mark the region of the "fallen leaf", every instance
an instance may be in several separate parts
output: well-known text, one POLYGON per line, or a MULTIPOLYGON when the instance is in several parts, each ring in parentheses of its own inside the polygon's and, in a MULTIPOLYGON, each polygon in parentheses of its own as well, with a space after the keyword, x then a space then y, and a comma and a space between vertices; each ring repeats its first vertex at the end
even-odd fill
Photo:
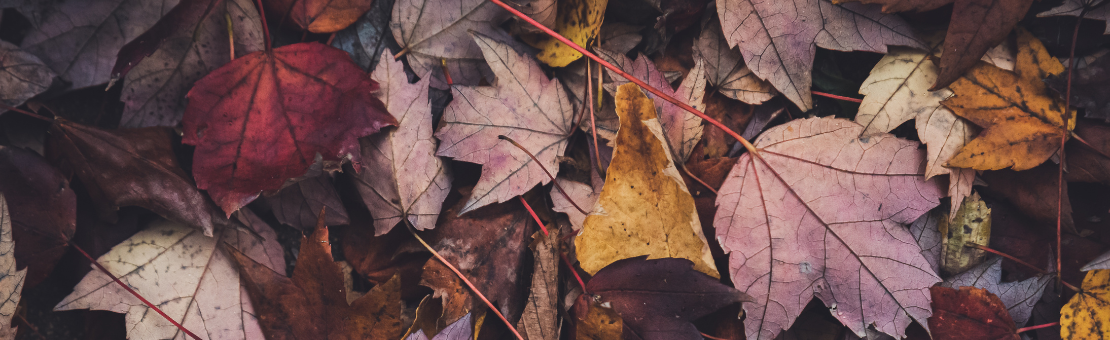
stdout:
POLYGON ((539 231, 532 235, 533 240, 529 246, 532 251, 534 262, 532 273, 531 288, 521 318, 516 327, 526 340, 560 340, 559 296, 560 232, 556 225, 552 225, 547 228, 551 232, 545 236, 539 231))
POLYGON ((15 339, 17 328, 13 326, 11 316, 15 314, 20 301, 27 269, 17 270, 15 255, 15 247, 13 239, 11 220, 6 199, 0 194, 0 274, 0 295, 5 296, 5 300, 0 305, 0 339, 15 339))
POLYGON ((428 99, 429 76, 425 75, 415 84, 409 84, 402 62, 392 60, 387 52, 383 52, 380 57, 382 61, 370 76, 383 87, 378 96, 385 104, 388 111, 399 120, 396 128, 380 134, 360 139, 364 161, 355 182, 363 201, 369 209, 374 219, 375 234, 380 236, 388 232, 403 219, 418 230, 432 229, 441 210, 443 202, 450 190, 451 178, 449 170, 442 160, 436 156, 436 142, 433 136, 431 105, 428 99))
MULTIPOLYGON (((1106 6, 1106 2, 1101 0, 1064 0, 1060 5, 1044 12, 1037 14, 1038 17, 1061 16, 1078 16, 1082 14, 1084 19, 1091 19, 1107 21, 1110 20, 1110 7, 1106 6)), ((1110 25, 1107 26, 1103 34, 1110 34, 1110 25)))
POLYGON ((1110 270, 1095 270, 1087 273, 1082 285, 1081 291, 1075 294, 1067 304, 1062 308, 1060 321, 1061 329, 1060 336, 1064 339, 1105 339, 1110 337, 1110 270))
POLYGON ((400 276, 403 298, 423 296, 427 294, 427 290, 415 284, 419 282, 423 266, 431 255, 421 246, 417 242, 405 228, 396 229, 389 233, 375 237, 373 228, 355 227, 345 229, 345 233, 341 235, 344 256, 355 271, 359 273, 362 277, 375 284, 383 284, 396 275, 400 276))
POLYGON ((1024 325, 1032 314, 1034 306, 1040 299, 1044 290, 1053 280, 1053 275, 1044 275, 1020 281, 1001 283, 1002 275, 1002 257, 995 257, 977 266, 944 281, 941 286, 957 289, 961 287, 973 287, 983 289, 997 296, 1004 305, 1015 322, 1016 326, 1024 325))
POLYGON ((198 188, 205 190, 228 215, 255 199, 262 190, 278 190, 286 180, 304 175, 320 156, 326 165, 349 158, 357 164, 361 158, 357 150, 357 138, 368 135, 397 121, 385 111, 384 104, 369 94, 377 89, 377 84, 358 68, 344 52, 318 43, 298 43, 263 52, 255 52, 233 61, 198 80, 187 96, 188 102, 183 122, 183 143, 197 146, 194 156, 193 172, 198 188))
POLYGON ((710 85, 717 87, 717 91, 728 97, 750 104, 760 104, 774 97, 776 93, 774 89, 770 84, 755 76, 752 72, 743 62, 742 56, 738 50, 732 48, 722 34, 722 29, 719 21, 715 18, 709 18, 702 26, 701 34, 694 43, 695 60, 705 60, 706 77, 710 85))
POLYGON ((205 235, 211 236, 215 225, 226 224, 227 220, 219 211, 196 187, 192 179, 182 170, 174 153, 172 139, 173 130, 166 128, 150 128, 107 131, 58 118, 50 128, 46 144, 50 161, 66 172, 75 173, 89 193, 103 221, 116 222, 119 208, 129 206, 138 206, 154 212, 168 219, 180 222, 203 231, 205 235))
POLYGON ((313 33, 331 33, 341 30, 354 23, 373 6, 373 0, 270 0, 268 7, 286 13, 299 27, 313 33))
MULTIPOLYGON (((955 0, 951 21, 946 35, 943 49, 944 53, 939 64, 940 69, 936 82, 931 89, 937 89, 949 86, 970 72, 975 72, 973 68, 987 51, 1002 42, 1030 8, 1034 0, 955 0)), ((960 89, 952 88, 959 94, 960 89)), ((1046 52, 1044 57, 1048 57, 1046 52)))
MULTIPOLYGON (((248 222, 245 226, 218 230, 214 237, 207 237, 197 230, 175 222, 156 221, 96 260, 114 275, 183 326, 204 339, 257 339, 263 337, 256 315, 229 254, 219 249, 219 243, 229 244, 228 249, 237 249, 283 273, 285 268, 281 247, 273 230, 244 209, 240 218, 248 222)), ((92 270, 78 283, 73 292, 55 306, 54 311, 82 309, 103 310, 127 314, 126 328, 129 339, 157 339, 186 338, 183 333, 113 281, 109 276, 100 271, 92 270)))
POLYGON ((418 75, 432 74, 434 78, 431 85, 438 88, 448 88, 440 68, 445 65, 454 83, 462 85, 478 85, 482 78, 492 80, 493 75, 483 58, 485 52, 467 33, 473 31, 486 36, 491 36, 500 41, 511 40, 497 26, 508 17, 508 13, 495 4, 485 0, 397 0, 393 7, 392 19, 390 25, 394 37, 399 45, 408 51, 406 55, 413 72, 418 75))
POLYGON ((30 151, 6 146, 0 146, 0 194, 4 195, 8 201, 13 237, 16 241, 15 256, 18 263, 28 270, 24 286, 32 287, 43 281, 52 271, 55 265, 65 253, 76 230, 76 196, 65 176, 53 167, 42 157, 30 151))
POLYGON ((1080 119, 1077 123, 1073 132, 1077 136, 1088 143, 1081 143, 1075 140, 1066 145, 1066 166, 1065 179, 1069 182, 1082 182, 1110 184, 1110 159, 1103 154, 1110 154, 1110 127, 1099 124, 1092 124, 1080 119))
POLYGON ((973 245, 989 246, 991 223, 990 209, 976 192, 964 199, 961 207, 948 223, 940 224, 939 231, 942 236, 941 269, 945 272, 952 274, 964 272, 982 262, 986 254, 983 250, 967 247, 973 245))
MULTIPOLYGON (((555 0, 527 0, 513 2, 508 4, 525 15, 531 18, 544 27, 556 27, 556 17, 558 7, 555 0)), ((514 32, 518 31, 522 34, 543 34, 541 30, 523 20, 515 19, 513 28, 514 32)))
POLYGON ((609 22, 603 24, 599 36, 599 40, 601 40, 601 48, 608 51, 612 51, 621 54, 626 54, 637 46, 644 39, 640 32, 644 27, 636 26, 621 22, 609 22))
POLYGON ((920 217, 910 225, 910 231, 917 243, 921 251, 920 252, 929 263, 934 272, 939 273, 943 241, 943 237, 939 230, 941 225, 949 223, 949 218, 947 214, 939 210, 935 209, 920 217))
POLYGON ((547 184, 550 180, 544 168, 555 172, 558 168, 556 157, 563 154, 575 122, 572 118, 574 113, 561 84, 548 78, 535 62, 526 55, 519 54, 509 46, 479 34, 474 34, 473 39, 477 42, 497 77, 496 87, 484 86, 452 86, 454 98, 446 109, 435 136, 441 141, 437 155, 483 165, 481 177, 460 214, 497 202, 504 202, 528 191, 537 184, 547 184), (498 139, 502 134, 520 143, 543 164, 538 164, 524 152, 507 141, 498 139))
POLYGON ((928 287, 940 280, 921 253, 909 230, 903 227, 939 204, 942 192, 937 183, 923 179, 925 156, 914 142, 897 139, 887 133, 857 139, 864 127, 849 121, 831 118, 813 118, 793 121, 767 130, 755 143, 760 158, 754 159, 750 153, 742 155, 718 193, 715 225, 722 248, 729 256, 733 283, 755 297, 755 302, 745 304, 746 315, 745 327, 748 339, 770 339, 793 323, 813 295, 819 297, 840 321, 861 337, 869 324, 885 334, 902 337, 906 326, 913 320, 923 323, 930 314, 928 287))
POLYGON ((369 72, 375 68, 379 61, 379 56, 390 47, 394 47, 397 43, 393 41, 389 26, 394 0, 374 0, 370 10, 351 26, 336 33, 332 46, 346 51, 358 65, 369 72))
POLYGON ((1110 252, 1107 252, 1083 266, 1080 270, 1083 271, 1088 271, 1099 270, 1110 269, 1110 252))
POLYGON ((1072 214, 1073 210, 1071 204, 1067 186, 1059 187, 1055 179, 1058 175, 1058 165, 1052 164, 1045 164, 1026 171, 1017 171, 1005 170, 984 172, 982 178, 988 185, 979 189, 983 194, 992 197, 996 197, 1011 204, 1020 210, 1025 215, 1046 227, 1054 230, 1058 218, 1057 200, 1061 198, 1059 212, 1061 226, 1064 230, 1075 231, 1075 223, 1072 214), (1061 189, 1063 196, 1059 196, 1061 189))
MULTIPOLYGON (((566 0, 558 2, 558 9, 555 21, 555 31, 580 46, 587 46, 588 42, 596 38, 601 28, 608 0, 566 0)), ((563 67, 582 57, 582 54, 569 46, 553 38, 549 38, 535 45, 542 50, 536 55, 536 59, 552 67, 563 67)))
POLYGON ((746 64, 756 76, 767 81, 805 112, 813 107, 810 94, 812 66, 817 47, 846 51, 857 50, 883 53, 887 52, 887 45, 900 45, 923 48, 923 44, 915 38, 909 26, 898 17, 880 13, 879 7, 853 3, 834 5, 827 0, 801 0, 770 2, 717 0, 717 5, 720 21, 730 46, 738 46, 746 64))
POLYGON ((576 339, 583 340, 611 340, 620 339, 624 328, 623 321, 618 313, 614 309, 599 302, 589 297, 588 294, 581 294, 576 301, 572 313, 576 318, 578 322, 572 323, 575 333, 576 339))
POLYGON ((593 209, 600 196, 604 183, 596 171, 591 171, 592 185, 566 179, 562 177, 557 177, 556 180, 558 187, 553 186, 549 194, 552 202, 552 210, 567 214, 569 220, 574 231, 580 231, 587 216, 593 209), (586 211, 579 211, 574 205, 586 211), (559 188, 565 191, 565 197, 559 188))
MULTIPOLYGON (((1076 68, 1072 73, 1070 90, 1071 96, 1070 105, 1085 109, 1085 117, 1100 119, 1110 122, 1110 102, 1104 94, 1109 90, 1107 77, 1110 76, 1110 57, 1103 55, 1082 68, 1076 68)), ((1048 86, 1063 96, 1068 92, 1068 78, 1066 74, 1051 75, 1045 81, 1048 86)), ((1110 6, 1104 6, 1100 8, 1110 9, 1110 6)))
POLYGON ((126 46, 121 51, 115 68, 119 69, 122 61, 128 70, 123 76, 123 88, 120 100, 124 102, 124 110, 119 124, 124 127, 175 126, 181 120, 187 105, 185 95, 197 80, 231 60, 227 17, 232 18, 231 26, 234 34, 230 39, 235 42, 234 51, 240 56, 262 49, 265 44, 258 12, 250 0, 216 0, 212 1, 184 1, 150 30, 126 46), (128 47, 142 41, 158 29, 163 36, 156 39, 159 44, 141 54, 144 58, 131 64, 123 57, 128 47), (179 9, 186 4, 201 8, 190 23, 164 24, 179 9))
POLYGON ((112 67, 116 60, 117 52, 126 44, 139 36, 153 26, 159 19, 173 8, 177 1, 170 0, 147 1, 143 0, 92 0, 82 1, 50 2, 40 21, 32 22, 32 27, 22 41, 22 48, 38 57, 62 78, 70 82, 73 88, 82 88, 110 81, 112 67))
POLYGON ((291 278, 230 247, 225 247, 238 265, 238 271, 257 311, 259 325, 268 339, 378 339, 397 338, 402 332, 400 317, 401 309, 400 280, 395 277, 386 283, 374 287, 371 291, 348 305, 339 266, 332 258, 327 228, 321 218, 315 230, 310 237, 302 237, 300 251, 296 267, 291 278))
MULTIPOLYGON (((740 136, 748 140, 754 140, 773 120, 782 115, 787 109, 784 100, 776 100, 763 105, 758 105, 755 109, 740 136)), ((740 151, 735 148, 729 152, 730 157, 734 151, 740 151)))
POLYGON ((882 10, 885 13, 893 13, 911 11, 921 12, 928 11, 938 8, 953 2, 955 0, 834 0, 833 2, 837 4, 854 1, 860 2, 864 4, 879 4, 883 5, 882 10))
MULTIPOLYGON (((431 340, 467 340, 474 339, 471 327, 471 314, 467 314, 462 318, 452 323, 437 333, 431 340)), ((411 333, 405 340, 428 340, 427 336, 422 329, 421 330, 411 333)))
POLYGON ((0 41, 0 103, 14 107, 20 106, 27 100, 47 90, 55 77, 55 73, 37 57, 6 41, 0 41))
POLYGON ((615 141, 616 145, 612 162, 606 174, 606 184, 593 211, 586 218, 582 230, 575 239, 578 259, 583 270, 591 274, 618 260, 644 255, 654 258, 676 257, 691 260, 697 270, 715 277, 719 276, 704 236, 693 200, 665 144, 653 102, 633 83, 619 87, 616 97, 621 126, 615 141))
POLYGON ((1021 30, 1018 36, 1018 53, 1015 69, 1012 73, 987 64, 979 64, 950 86, 955 94, 941 103, 960 116, 985 129, 978 137, 966 145, 948 162, 948 166, 981 170, 996 170, 1011 167, 1017 171, 1030 169, 1046 161, 1060 146, 1061 135, 1074 128, 1074 119, 1070 119, 1065 131, 1062 103, 1047 88, 1041 80, 1047 76, 1061 73, 1064 67, 1045 50, 1043 45, 1027 31, 1021 30))
POLYGON ((1016 332, 1017 328, 999 298, 986 290, 973 287, 965 287, 958 289, 937 286, 931 288, 934 313, 928 320, 928 325, 934 339, 942 340, 953 339, 1009 339, 1016 340, 1020 339, 1016 332))
POLYGON ((728 305, 752 300, 747 294, 720 283, 717 279, 695 269, 693 263, 685 259, 667 258, 648 260, 646 255, 615 261, 599 271, 590 280, 586 287, 587 291, 599 297, 600 302, 610 304, 615 311, 619 313, 624 325, 624 338, 628 340, 630 334, 642 339, 701 339, 701 335, 691 322, 728 305))
MULTIPOLYGON (((666 78, 646 56, 641 55, 634 62, 625 56, 598 49, 598 55, 627 73, 666 93, 692 107, 699 110, 705 110, 704 100, 706 77, 704 62, 697 62, 676 91, 672 91, 670 83, 666 78)), ((663 134, 672 155, 676 161, 683 163, 687 160, 694 147, 701 139, 703 130, 701 118, 662 98, 651 94, 657 116, 663 129, 663 134)), ((610 72, 613 81, 608 91, 615 96, 618 87, 631 82, 610 72)))
POLYGON ((349 225, 350 221, 330 175, 322 174, 317 176, 300 181, 282 189, 273 196, 265 198, 279 222, 303 231, 310 230, 314 227, 322 209, 326 208, 326 212, 323 216, 327 225, 349 225))

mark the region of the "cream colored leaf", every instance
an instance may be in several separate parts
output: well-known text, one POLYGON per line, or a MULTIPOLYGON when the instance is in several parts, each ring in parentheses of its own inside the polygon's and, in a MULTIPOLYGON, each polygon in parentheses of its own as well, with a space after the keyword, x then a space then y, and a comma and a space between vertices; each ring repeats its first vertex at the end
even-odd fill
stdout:
POLYGON ((15 248, 12 233, 11 221, 6 200, 3 195, 0 195, 0 274, 0 296, 5 297, 0 305, 0 339, 15 339, 17 329, 12 324, 12 319, 20 302, 23 285, 27 270, 17 270, 16 261, 14 253, 15 248))

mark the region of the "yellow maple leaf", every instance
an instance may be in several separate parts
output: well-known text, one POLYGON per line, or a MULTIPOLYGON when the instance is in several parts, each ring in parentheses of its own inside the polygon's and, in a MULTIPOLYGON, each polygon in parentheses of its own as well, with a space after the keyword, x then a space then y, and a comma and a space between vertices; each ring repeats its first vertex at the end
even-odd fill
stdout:
POLYGON ((1012 72, 981 62, 950 86, 955 95, 942 103, 956 114, 985 129, 981 134, 962 148, 948 163, 949 167, 970 168, 981 170, 995 170, 1011 167, 1015 170, 1024 170, 1032 168, 1044 162, 1059 148, 1061 137, 1074 127, 1074 117, 1068 119, 1068 128, 1064 128, 1064 105, 1041 81, 1048 76, 1062 73, 1064 68, 1055 57, 1050 56, 1042 44, 1027 31, 1019 30, 1017 45, 1019 49, 1014 71, 1012 72))
POLYGON ((1061 338, 1066 339, 1110 339, 1110 270, 1095 270, 1087 273, 1082 285, 1081 291, 1075 295, 1061 310, 1061 338))
MULTIPOLYGON (((573 42, 584 47, 589 41, 597 36, 600 30, 608 0, 567 0, 559 2, 558 12, 556 16, 556 31, 573 42)), ((582 57, 582 54, 569 46, 555 39, 550 38, 533 45, 541 49, 536 58, 547 65, 555 67, 562 67, 582 57)))
POLYGON ((715 277, 719 277, 702 230, 693 199, 679 173, 663 137, 663 131, 656 114, 654 102, 635 84, 629 83, 619 87, 616 96, 616 111, 620 119, 620 128, 616 136, 613 157, 606 175, 605 185, 593 212, 586 217, 582 231, 576 239, 576 248, 582 269, 591 274, 618 260, 644 255, 654 258, 684 258, 694 262, 694 269, 715 277))

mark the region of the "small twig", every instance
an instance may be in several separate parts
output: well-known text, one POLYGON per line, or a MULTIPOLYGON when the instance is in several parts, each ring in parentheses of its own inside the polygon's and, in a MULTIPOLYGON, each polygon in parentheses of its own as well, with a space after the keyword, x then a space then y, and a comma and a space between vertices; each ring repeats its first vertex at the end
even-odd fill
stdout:
POLYGON ((0 102, 0 109, 4 110, 8 110, 19 113, 37 119, 50 123, 54 123, 55 122, 51 119, 29 111, 24 110, 4 104, 3 102, 0 102))
POLYGON ((811 91, 812 94, 839 100, 852 102, 857 103, 862 103, 862 100, 854 98, 841 96, 822 92, 816 91, 811 91))
MULTIPOLYGON (((1022 265, 1044 275, 1052 274, 1043 269, 1039 268, 1013 256, 991 248, 978 244, 968 242, 965 243, 965 247, 975 248, 998 255, 1022 265)), ((1065 287, 1078 292, 1080 289, 1066 282, 1061 281, 1065 287)), ((1060 278, 1059 269, 1056 274, 1057 278, 1060 278)))
POLYGON ((326 45, 331 46, 333 41, 336 36, 337 33, 333 32, 329 37, 325 44, 326 45))
POLYGON ((1080 136, 1073 131, 1070 133, 1072 138, 1078 141, 1094 151, 1100 155, 1106 158, 1110 159, 1110 155, 1108 155, 1104 152, 1098 148, 1097 148, 1085 140, 1080 136))
POLYGON ((543 232, 545 236, 550 235, 544 224, 532 208, 526 201, 522 196, 517 196, 521 202, 533 218, 537 224, 543 232))
POLYGON ((445 79, 446 83, 450 86, 453 85, 453 81, 448 69, 446 61, 446 59, 441 59, 441 67, 444 74, 445 79))
POLYGON ((537 158, 528 150, 511 138, 504 135, 499 135, 498 138, 509 142, 526 153, 549 177, 554 185, 573 206, 583 214, 590 214, 578 206, 568 195, 555 178, 537 158))
POLYGON ((265 48, 267 52, 272 51, 272 47, 270 34, 263 5, 262 0, 256 0, 256 2, 261 19, 262 26, 264 34, 265 44, 265 48))
POLYGON ((503 315, 459 270, 445 259, 433 248, 424 241, 415 231, 411 224, 406 221, 407 230, 428 250, 442 263, 457 275, 474 293, 482 301, 500 318, 513 334, 520 340, 524 340, 524 339, 511 323, 503 315))
POLYGON ((230 60, 234 60, 236 57, 235 51, 234 36, 234 32, 233 21, 229 13, 225 13, 225 20, 227 24, 227 29, 228 33, 229 41, 230 60))
POLYGON ((1018 329, 1017 329, 1015 333, 1019 334, 1025 332, 1039 329, 1057 326, 1059 325, 1059 322, 1054 322, 1052 323, 1044 324, 1026 327, 1018 329))
MULTIPOLYGON (((600 154, 598 142, 597 131, 598 127, 596 121, 596 117, 592 97, 593 97, 591 89, 592 81, 592 70, 590 66, 590 60, 586 59, 587 78, 587 87, 585 91, 586 95, 584 102, 590 109, 591 129, 593 140, 593 144, 595 163, 595 170, 598 171, 599 176, 604 177, 605 175, 604 171, 602 171, 602 167, 600 159, 600 154)), ((599 66, 599 76, 601 72, 599 66)))
POLYGON ((39 329, 32 324, 24 317, 22 313, 16 313, 16 317, 24 324, 34 332, 40 339, 47 340, 47 339, 39 330, 39 329))
POLYGON ((103 266, 95 259, 75 243, 69 243, 71 245, 87 258, 102 272, 111 278, 116 283, 167 320, 187 335, 196 340, 201 340, 198 336, 193 333, 174 320, 157 307, 120 280, 103 266))
POLYGON ((394 60, 396 60, 408 53, 410 51, 409 47, 406 47, 394 55, 393 56, 394 60))
POLYGON ((696 176, 687 169, 684 164, 677 164, 679 168, 681 168, 688 176, 702 185, 716 196, 718 194, 717 190, 716 190, 709 185, 698 177, 696 176))
MULTIPOLYGON (((1067 81, 1066 85, 1064 113, 1062 117, 1064 134, 1063 132, 1060 139, 1060 147, 1058 153, 1060 160, 1058 170, 1057 224, 1056 231, 1056 262, 1057 272, 1062 272, 1062 200, 1064 183, 1065 151, 1065 145, 1068 135, 1067 131, 1070 115, 1070 96, 1073 70, 1075 62, 1075 49, 1077 42, 1080 25, 1085 13, 1082 10, 1075 22, 1069 59, 1069 65, 1067 71, 1067 81)), ((1057 274, 1057 285, 1063 284, 1062 277, 1057 274)))
MULTIPOLYGON (((581 287, 584 293, 586 290, 585 285, 583 281, 565 254, 561 250, 557 250, 561 257, 561 258, 575 278, 576 278, 581 287)), ((540 225, 546 237, 549 235, 547 229, 543 227, 543 223, 538 217, 528 203, 520 196, 521 201, 530 213, 535 220, 538 225, 540 225)), ((566 236, 571 236, 574 234, 572 232, 566 236)), ((562 240, 552 240, 558 242, 562 240)))
MULTIPOLYGON (((588 294, 585 283, 577 272, 577 271, 573 266, 569 259, 564 252, 560 251, 559 250, 559 254, 563 261, 565 263, 569 270, 576 279, 580 286, 584 294, 588 294)), ((571 233, 567 235, 574 235, 571 233)))

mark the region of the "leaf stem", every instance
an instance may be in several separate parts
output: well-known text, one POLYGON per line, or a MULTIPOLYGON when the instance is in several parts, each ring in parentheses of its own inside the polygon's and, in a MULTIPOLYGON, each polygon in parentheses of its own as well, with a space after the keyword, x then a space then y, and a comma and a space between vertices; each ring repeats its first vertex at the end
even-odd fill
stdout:
MULTIPOLYGON (((584 294, 588 294, 585 283, 580 276, 577 271, 573 266, 569 259, 563 251, 559 251, 560 256, 568 268, 579 284, 584 294)), ((574 235, 571 233, 567 235, 574 235)))
POLYGON ((268 27, 266 16, 262 2, 262 0, 256 0, 256 2, 260 16, 264 35, 265 42, 265 46, 267 53, 272 52, 272 47, 270 33, 268 27))
MULTIPOLYGON (((601 167, 600 154, 598 143, 596 117, 594 107, 592 100, 593 97, 592 92, 592 69, 588 59, 586 60, 587 78, 587 86, 585 90, 586 96, 584 103, 589 106, 590 110, 591 129, 593 140, 593 144, 595 165, 595 169, 602 178, 604 178, 605 174, 601 167)), ((599 66, 599 74, 601 73, 599 66)))
POLYGON ((689 171, 684 164, 679 164, 678 167, 682 169, 689 177, 697 182, 702 185, 716 196, 718 195, 718 191, 710 186, 710 185, 689 171))
POLYGON ((493 304, 454 266, 445 259, 433 248, 424 241, 415 231, 411 224, 406 222, 407 230, 428 250, 442 263, 457 275, 475 294, 481 300, 500 318, 513 334, 520 340, 525 340, 515 328, 493 304))
POLYGON ((75 243, 69 243, 71 245, 87 258, 102 272, 111 278, 116 283, 130 293, 167 320, 187 335, 196 340, 201 340, 198 336, 193 333, 174 320, 157 307, 135 291, 130 287, 121 281, 104 267, 95 259, 75 243))
POLYGON ((538 216, 527 202, 522 196, 517 196, 521 202, 533 218, 537 224, 543 232, 546 237, 549 233, 545 226, 538 216))
MULTIPOLYGON (((583 292, 586 292, 586 287, 583 281, 571 263, 566 255, 562 251, 557 249, 557 253, 558 252, 562 260, 576 279, 580 285, 583 292)), ((549 235, 547 229, 544 227, 542 222, 534 212, 530 206, 522 197, 518 196, 521 200, 521 201, 531 214, 535 220, 538 225, 540 225, 546 237, 549 235)), ((553 240, 556 242, 559 242, 563 240, 553 240)), ((567 235, 568 237, 573 235, 573 233, 567 235)))
POLYGON ((511 138, 504 135, 499 135, 498 138, 507 141, 527 154, 536 164, 540 166, 549 177, 554 185, 573 206, 583 214, 590 214, 587 212, 578 206, 569 196, 566 192, 556 180, 555 178, 541 162, 528 150, 511 138))
MULTIPOLYGON (((1062 201, 1064 181, 1065 151, 1064 149, 1068 134, 1069 119, 1071 115, 1070 101, 1070 97, 1073 70, 1075 62, 1075 50, 1077 42, 1079 30, 1085 11, 1081 11, 1075 22, 1069 56, 1069 65, 1067 69, 1067 79, 1065 95, 1065 102, 1064 113, 1062 117, 1064 133, 1062 133, 1060 140, 1060 147, 1058 152, 1060 160, 1058 171, 1057 221, 1056 230, 1056 261, 1057 273, 1062 272, 1062 260, 1061 256, 1062 252, 1061 242, 1062 238, 1062 201)), ((1057 274, 1057 286, 1064 283, 1061 276, 1057 274)))
POLYGON ((1018 329, 1017 329, 1015 333, 1019 334, 1025 332, 1039 329, 1057 326, 1059 325, 1059 322, 1055 322, 1051 323, 1025 327, 1018 329))
POLYGON ((50 123, 55 123, 52 119, 42 116, 38 114, 7 105, 0 101, 0 109, 7 110, 19 113, 37 119, 50 123))
POLYGON ((815 95, 826 97, 834 99, 840 100, 857 103, 862 103, 862 100, 854 98, 836 95, 817 91, 812 91, 811 89, 811 93, 815 95))
MULTIPOLYGON (((965 243, 965 247, 975 248, 989 252, 998 255, 1022 265, 1044 275, 1050 274, 1050 273, 1013 256, 991 248, 978 244, 969 242, 965 243)), ((1079 292, 1078 288, 1066 282, 1061 281, 1063 285, 1072 290, 1079 292)), ((1058 280, 1060 280, 1059 269, 1056 275, 1058 280)))

